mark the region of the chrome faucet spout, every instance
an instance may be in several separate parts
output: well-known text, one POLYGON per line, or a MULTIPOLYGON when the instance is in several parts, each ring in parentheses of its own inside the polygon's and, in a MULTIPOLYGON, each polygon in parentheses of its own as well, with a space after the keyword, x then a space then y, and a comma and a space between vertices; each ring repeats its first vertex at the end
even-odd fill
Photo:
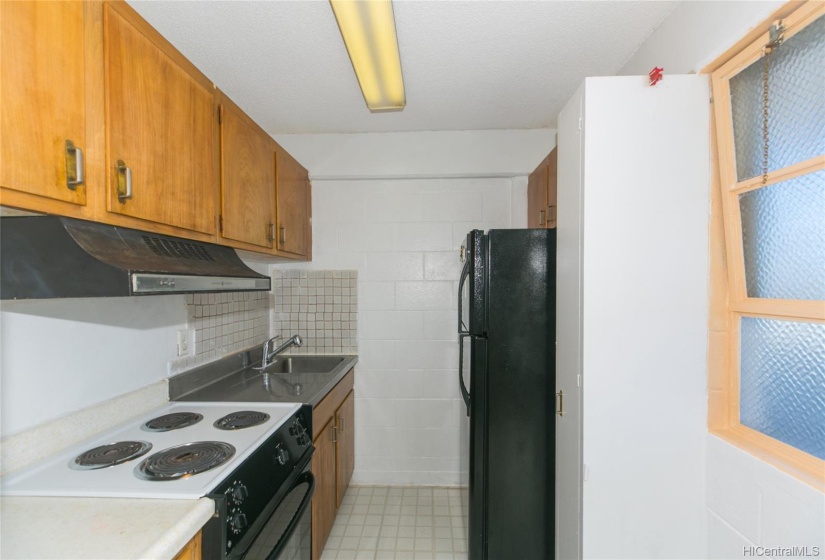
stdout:
POLYGON ((271 343, 280 338, 280 335, 272 338, 265 342, 262 349, 262 359, 260 369, 264 369, 270 365, 273 358, 290 347, 293 346, 299 347, 303 345, 303 339, 297 333, 274 350, 270 350, 271 343))
POLYGON ((262 347, 262 358, 260 367, 257 369, 264 369, 268 364, 270 353, 270 348, 273 342, 281 338, 281 334, 269 339, 270 340, 265 341, 262 347))

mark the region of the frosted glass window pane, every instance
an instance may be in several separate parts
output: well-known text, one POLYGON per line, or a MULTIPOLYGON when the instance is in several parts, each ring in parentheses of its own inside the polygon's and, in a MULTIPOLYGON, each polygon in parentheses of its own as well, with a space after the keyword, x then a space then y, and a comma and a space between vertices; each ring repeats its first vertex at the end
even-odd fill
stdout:
POLYGON ((739 195, 741 216, 747 292, 749 297, 785 299, 825 300, 825 171, 820 171, 739 195))
MULTIPOLYGON (((825 63, 825 17, 824 15, 779 46, 771 56, 769 86, 769 170, 775 170, 825 153, 825 63)), ((737 175, 738 181, 761 175, 763 151, 762 129, 763 117, 762 101, 763 59, 760 58, 729 81, 730 87, 737 175)))
POLYGON ((825 460, 825 324, 742 317, 741 323, 740 420, 742 424, 825 460))

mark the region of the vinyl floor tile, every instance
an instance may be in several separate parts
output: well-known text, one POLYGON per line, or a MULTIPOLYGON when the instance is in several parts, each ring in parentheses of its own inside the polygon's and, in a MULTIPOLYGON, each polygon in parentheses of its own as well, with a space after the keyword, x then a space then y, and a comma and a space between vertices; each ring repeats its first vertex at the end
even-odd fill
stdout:
POLYGON ((320 560, 360 559, 375 560, 467 560, 467 550, 464 508, 467 502, 466 489, 434 487, 350 486, 343 500, 330 536, 320 560))

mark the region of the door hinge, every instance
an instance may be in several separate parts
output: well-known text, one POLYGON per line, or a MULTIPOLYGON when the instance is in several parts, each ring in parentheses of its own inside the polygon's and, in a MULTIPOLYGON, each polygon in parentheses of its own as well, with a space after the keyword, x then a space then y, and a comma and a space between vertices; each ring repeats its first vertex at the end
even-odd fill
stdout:
POLYGON ((218 123, 221 124, 222 124, 223 114, 224 111, 223 106, 221 103, 218 107, 218 123))
POLYGON ((219 224, 219 229, 220 233, 223 233, 223 220, 222 215, 219 215, 218 218, 219 224))

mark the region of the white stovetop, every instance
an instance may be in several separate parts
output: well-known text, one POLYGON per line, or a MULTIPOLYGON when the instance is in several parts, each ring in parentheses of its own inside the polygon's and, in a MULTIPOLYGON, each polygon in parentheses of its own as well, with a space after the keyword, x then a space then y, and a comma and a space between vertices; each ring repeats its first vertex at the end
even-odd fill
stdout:
POLYGON ((195 499, 205 496, 216 486, 260 444, 300 408, 300 404, 278 403, 197 403, 171 402, 103 433, 23 471, 0 479, 0 494, 11 496, 41 496, 135 498, 195 499), (176 480, 152 481, 139 478, 134 472, 137 465, 152 454, 170 447, 197 441, 222 441, 236 447, 235 455, 224 464, 203 473, 176 480), (102 445, 125 440, 148 441, 154 447, 143 456, 119 465, 95 470, 75 470, 68 466, 83 451, 102 445), (166 432, 152 432, 141 428, 145 422, 162 415, 184 411, 203 414, 203 420, 191 426, 166 432), (212 423, 227 414, 243 410, 253 410, 267 413, 271 416, 265 423, 240 430, 227 431, 215 428, 212 423))

